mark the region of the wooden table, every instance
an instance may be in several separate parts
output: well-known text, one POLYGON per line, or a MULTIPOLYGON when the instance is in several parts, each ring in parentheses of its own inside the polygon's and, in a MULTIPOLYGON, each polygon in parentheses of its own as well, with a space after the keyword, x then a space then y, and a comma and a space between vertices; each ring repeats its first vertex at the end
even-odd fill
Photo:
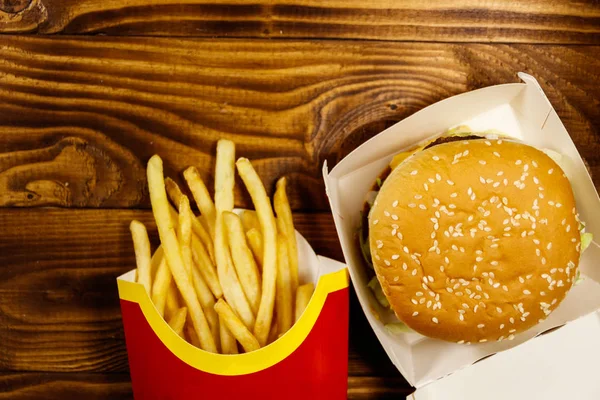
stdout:
MULTIPOLYGON (((128 0, 0 0, 0 105, 0 390, 0 399, 128 399, 132 397, 115 277, 135 266, 127 222, 136 217, 153 227, 144 175, 144 163, 156 152, 164 158, 167 173, 176 178, 187 165, 197 165, 210 183, 216 139, 225 137, 237 141, 239 153, 254 160, 269 190, 278 176, 286 175, 291 183, 291 197, 298 228, 320 254, 342 260, 320 173, 324 159, 332 165, 366 139, 420 109, 446 97, 489 85, 519 81, 515 73, 522 70, 537 77, 594 174, 597 187, 600 183, 600 7, 599 1, 531 0, 516 2, 462 0, 429 2, 413 0, 128 0)), ((413 390, 386 358, 353 297, 351 307, 349 399, 402 398, 413 390)), ((247 206, 250 199, 241 192, 236 194, 237 206, 247 206)))

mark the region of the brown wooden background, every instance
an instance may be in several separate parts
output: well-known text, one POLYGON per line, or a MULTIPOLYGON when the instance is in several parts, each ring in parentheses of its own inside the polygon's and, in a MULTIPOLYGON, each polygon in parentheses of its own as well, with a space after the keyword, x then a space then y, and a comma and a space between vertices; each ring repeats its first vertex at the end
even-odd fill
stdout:
MULTIPOLYGON (((269 190, 278 176, 289 176, 297 226, 320 254, 342 259, 320 177, 322 161, 336 162, 359 144, 391 124, 442 98, 489 85, 517 81, 516 72, 525 71, 537 77, 591 168, 597 188, 600 184, 600 9, 599 1, 530 0, 517 2, 486 1, 352 0, 0 0, 0 399, 128 399, 132 398, 115 278, 135 265, 127 224, 134 217, 152 225, 144 174, 144 164, 154 152, 164 157, 168 175, 179 178, 183 167, 196 164, 210 182, 215 142, 223 136, 237 141, 239 153, 253 159, 269 190)), ((402 398, 412 390, 382 352, 357 303, 352 299, 349 399, 402 398)), ((248 205, 248 198, 238 192, 237 205, 248 205)))

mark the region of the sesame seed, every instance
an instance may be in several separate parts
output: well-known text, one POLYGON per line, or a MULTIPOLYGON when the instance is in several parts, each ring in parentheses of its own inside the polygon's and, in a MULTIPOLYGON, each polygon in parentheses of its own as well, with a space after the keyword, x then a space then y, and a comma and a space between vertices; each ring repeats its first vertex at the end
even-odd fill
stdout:
POLYGON ((514 324, 514 318, 512 317, 510 317, 509 320, 511 324, 514 324))
POLYGON ((571 227, 570 225, 567 225, 566 230, 566 232, 569 232, 571 227))
POLYGON ((508 292, 508 287, 505 285, 503 285, 502 288, 503 290, 508 292))
POLYGON ((374 220, 373 223, 373 225, 377 225, 379 221, 380 220, 374 220))
POLYGON ((523 289, 523 294, 528 295, 532 294, 531 293, 529 290, 525 289, 524 291, 523 289))
POLYGON ((485 165, 486 163, 486 161, 484 160, 479 160, 479 162, 481 165, 485 165))
POLYGON ((395 221, 397 221, 399 218, 397 215, 393 214, 392 213, 391 218, 395 221))
POLYGON ((485 184, 486 182, 484 178, 480 176, 480 178, 479 179, 482 184, 485 184))
POLYGON ((535 162, 537 161, 532 160, 531 162, 533 166, 537 168, 538 166, 539 165, 535 162))
POLYGON ((552 168, 548 170, 548 174, 552 174, 554 170, 552 169, 554 168, 552 168))
POLYGON ((546 259, 543 257, 542 256, 541 262, 544 266, 546 263, 546 259))
POLYGON ((429 281, 430 282, 434 282, 434 278, 432 276, 428 276, 427 278, 429 281))
POLYGON ((509 340, 513 340, 514 339, 514 335, 512 334, 510 335, 509 335, 507 339, 509 340))
POLYGON ((403 249, 404 252, 408 254, 409 252, 409 250, 407 246, 404 246, 403 249))
POLYGON ((403 238, 403 236, 401 232, 399 232, 398 231, 397 236, 401 241, 403 238))
POLYGON ((419 172, 417 170, 413 170, 410 174, 414 176, 415 175, 419 172))
POLYGON ((380 249, 383 247, 383 242, 381 241, 377 241, 377 248, 380 249))
POLYGON ((395 282, 397 282, 399 280, 399 276, 395 276, 393 280, 395 282))
POLYGON ((419 305, 420 303, 421 305, 425 303, 425 298, 421 298, 419 301, 419 305))
POLYGON ((417 270, 415 269, 413 269, 412 274, 411 272, 412 276, 415 276, 417 274, 417 270))
POLYGON ((384 260, 384 262, 386 266, 390 266, 391 264, 388 260, 384 260))
POLYGON ((517 160, 515 163, 515 165, 519 165, 522 164, 522 160, 517 160))
POLYGON ((431 183, 435 183, 435 180, 432 178, 428 178, 428 181, 431 183))
POLYGON ((411 299, 411 302, 416 305, 418 304, 417 300, 413 299, 411 299))
POLYGON ((426 305, 427 308, 430 308, 432 304, 432 302, 433 301, 429 300, 426 305))
POLYGON ((450 197, 454 198, 457 197, 457 193, 455 192, 451 194, 450 193, 450 197))
POLYGON ((479 324, 476 326, 480 329, 485 327, 485 324, 479 324))
POLYGON ((500 157, 500 154, 497 152, 493 152, 493 155, 497 157, 500 157))
POLYGON ((423 185, 423 186, 426 192, 427 190, 428 192, 428 186, 425 182, 423 185))
MULTIPOLYGON (((496 307, 496 309, 498 313, 502 313, 502 308, 498 307, 496 307)), ((503 327, 499 328, 502 329, 502 328, 503 327)))
POLYGON ((408 267, 406 263, 403 263, 402 267, 404 271, 406 271, 408 267))
POLYGON ((498 261, 491 261, 490 264, 494 266, 497 266, 498 265, 498 261))
POLYGON ((464 321, 464 317, 463 314, 459 314, 459 319, 462 321, 464 321))
POLYGON ((420 312, 416 311, 414 312, 413 312, 412 316, 414 317, 418 315, 419 313, 420 312))
POLYGON ((529 169, 529 165, 527 164, 525 164, 523 169, 525 170, 523 171, 527 171, 529 169))
POLYGON ((523 277, 519 276, 519 282, 521 283, 525 283, 525 279, 523 277))
POLYGON ((420 209, 426 210, 427 208, 425 205, 421 204, 419 206, 420 209))
POLYGON ((473 309, 473 312, 476 313, 478 308, 478 305, 475 305, 473 309))
POLYGON ((436 179, 437 181, 441 181, 441 175, 438 173, 436 173, 436 179))
POLYGON ((464 303, 462 303, 462 307, 466 309, 470 309, 469 308, 468 304, 464 303))
POLYGON ((503 181, 503 183, 506 187, 508 184, 508 179, 505 178, 503 181))
POLYGON ((539 184, 539 180, 538 178, 534 176, 533 179, 533 180, 535 184, 539 184))
POLYGON ((462 154, 463 157, 468 155, 469 154, 469 150, 465 150, 462 154))
POLYGON ((432 158, 434 159, 432 160, 439 161, 440 158, 437 156, 433 156, 432 158))
POLYGON ((412 203, 408 204, 408 207, 413 208, 417 207, 416 206, 416 204, 412 203))
POLYGON ((456 184, 451 180, 447 180, 448 185, 454 186, 452 185, 456 184))
POLYGON ((392 260, 397 260, 399 257, 399 255, 395 254, 391 256, 392 260))
POLYGON ((437 324, 439 323, 438 319, 435 317, 433 317, 432 319, 432 323, 433 322, 437 324))

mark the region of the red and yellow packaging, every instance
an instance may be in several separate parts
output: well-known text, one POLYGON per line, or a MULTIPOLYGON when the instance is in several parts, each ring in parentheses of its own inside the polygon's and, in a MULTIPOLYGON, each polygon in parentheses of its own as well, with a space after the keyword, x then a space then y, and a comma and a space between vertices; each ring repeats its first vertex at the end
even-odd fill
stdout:
POLYGON ((348 347, 348 277, 345 265, 327 258, 315 256, 310 248, 311 255, 299 258, 311 265, 304 272, 305 281, 316 281, 315 291, 304 313, 287 333, 271 344, 254 352, 236 355, 212 354, 194 347, 175 333, 158 313, 143 286, 135 282, 135 269, 117 278, 134 396, 137 400, 156 399, 311 399, 346 399, 347 393, 348 347))

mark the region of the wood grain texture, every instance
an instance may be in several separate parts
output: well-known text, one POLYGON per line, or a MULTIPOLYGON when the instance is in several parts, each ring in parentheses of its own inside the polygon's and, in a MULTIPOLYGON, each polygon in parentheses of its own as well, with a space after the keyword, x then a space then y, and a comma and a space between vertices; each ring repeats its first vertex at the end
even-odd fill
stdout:
MULTIPOLYGON (((126 372, 128 366, 121 320, 116 277, 136 266, 128 225, 132 219, 138 219, 147 225, 153 244, 157 245, 158 238, 151 212, 142 210, 66 210, 65 209, 0 209, 0 371, 95 372, 126 372)), ((320 254, 341 260, 341 253, 330 214, 299 214, 295 215, 296 227, 320 254)), ((364 371, 368 371, 368 367, 358 367, 364 371)))
MULTIPOLYGON (((392 124, 437 101, 459 93, 494 84, 518 81, 516 71, 525 71, 537 77, 594 174, 597 187, 600 182, 600 46, 558 46, 402 43, 330 41, 316 42, 137 38, 0 36, 0 206, 127 207, 149 207, 143 165, 156 152, 164 158, 167 174, 181 181, 181 170, 195 164, 211 187, 216 140, 224 137, 236 141, 239 155, 250 157, 270 192, 278 176, 288 175, 292 207, 297 210, 328 210, 321 174, 321 164, 327 159, 330 167, 361 143, 392 124)), ((236 204, 247 207, 251 202, 243 190, 237 190, 236 204)))
MULTIPOLYGON (((600 4, 594 0, 530 0, 514 2, 467 0, 443 0, 432 2, 413 0, 254 0, 130 0, 126 2, 118 0, 103 1, 85 0, 32 0, 29 6, 17 14, 0 14, 0 31, 9 32, 128 35, 274 38, 319 38, 368 39, 398 41, 574 43, 600 43, 600 4)), ((3 0, 4 4, 18 0, 3 0)))
POLYGON ((97 374, 85 373, 76 374, 68 373, 0 373, 0 399, 21 400, 34 400, 38 399, 51 400, 77 399, 96 400, 106 399, 117 400, 133 399, 129 373, 112 374, 106 373, 97 374))
MULTIPOLYGON (((79 374, 65 373, 0 373, 0 399, 21 400, 62 400, 70 398, 92 400, 108 399, 115 400, 129 400, 133 398, 129 373, 83 373, 79 374)), ((364 377, 350 377, 348 383, 348 400, 359 400, 370 399, 374 400, 395 399, 402 399, 413 391, 411 387, 402 386, 402 378, 364 377)))

